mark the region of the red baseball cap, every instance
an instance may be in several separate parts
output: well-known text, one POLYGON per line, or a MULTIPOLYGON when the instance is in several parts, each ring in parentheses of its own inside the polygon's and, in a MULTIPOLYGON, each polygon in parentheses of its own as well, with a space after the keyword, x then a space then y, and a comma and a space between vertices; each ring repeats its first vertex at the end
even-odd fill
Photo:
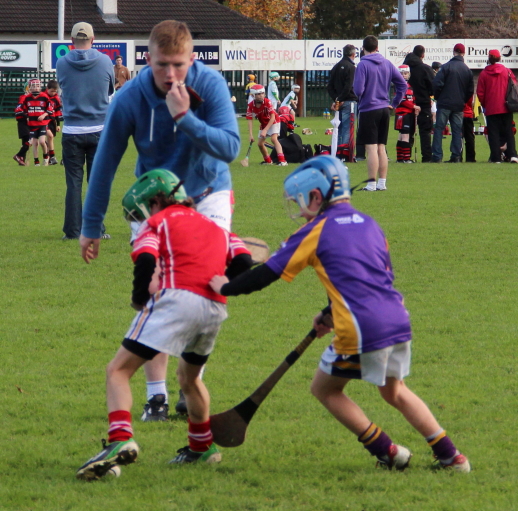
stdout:
POLYGON ((460 43, 457 43, 454 47, 453 51, 457 53, 460 53, 464 54, 465 52, 465 48, 464 44, 460 43))
POLYGON ((493 56, 497 58, 501 58, 501 54, 500 54, 499 50, 494 49, 489 51, 489 56, 493 56))

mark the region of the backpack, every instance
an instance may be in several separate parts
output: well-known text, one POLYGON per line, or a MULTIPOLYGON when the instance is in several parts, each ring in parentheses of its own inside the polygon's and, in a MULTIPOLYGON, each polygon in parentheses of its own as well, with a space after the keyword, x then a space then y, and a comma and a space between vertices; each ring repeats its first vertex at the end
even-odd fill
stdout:
MULTIPOLYGON (((300 136, 294 133, 288 135, 284 138, 278 140, 282 147, 285 158, 288 163, 303 163, 306 159, 306 150, 303 145, 300 136)), ((274 163, 278 163, 277 152, 274 148, 270 155, 274 163)))
MULTIPOLYGON (((336 157, 343 161, 349 161, 349 144, 341 144, 337 146, 336 157)), ((331 146, 320 144, 314 144, 315 151, 315 155, 331 155, 331 146)))

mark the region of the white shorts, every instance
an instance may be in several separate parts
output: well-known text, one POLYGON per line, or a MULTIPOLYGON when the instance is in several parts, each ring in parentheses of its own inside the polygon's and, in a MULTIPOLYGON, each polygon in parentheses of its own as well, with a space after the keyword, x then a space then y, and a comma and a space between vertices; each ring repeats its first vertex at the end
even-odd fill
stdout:
MULTIPOLYGON (((280 134, 281 125, 280 121, 279 123, 274 123, 269 129, 267 133, 267 136, 270 136, 274 134, 280 134)), ((258 136, 259 139, 262 130, 260 130, 258 136)))
MULTIPOLYGON (((231 190, 222 190, 224 191, 215 192, 208 195, 195 206, 197 211, 213 221, 221 228, 230 233, 233 209, 233 199, 231 190)), ((131 232, 130 243, 134 242, 141 224, 133 220, 130 224, 131 232)))
POLYGON ((389 347, 358 355, 338 355, 334 352, 333 345, 329 346, 322 355, 319 367, 324 373, 334 376, 368 381, 378 386, 385 386, 387 377, 393 377, 398 380, 402 380, 410 373, 411 347, 411 340, 393 345, 389 347))
POLYGON ((178 357, 184 352, 189 353, 193 352, 202 356, 208 355, 212 352, 221 323, 227 318, 226 305, 206 298, 186 290, 176 289, 165 289, 152 296, 144 309, 137 314, 124 338, 133 340, 163 353, 178 357))

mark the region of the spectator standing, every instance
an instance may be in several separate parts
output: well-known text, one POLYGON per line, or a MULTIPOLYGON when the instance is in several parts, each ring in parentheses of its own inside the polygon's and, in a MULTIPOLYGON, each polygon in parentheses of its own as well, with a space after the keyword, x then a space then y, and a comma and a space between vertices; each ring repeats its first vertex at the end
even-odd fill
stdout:
POLYGON ((473 73, 464 62, 465 46, 459 43, 454 46, 452 59, 441 67, 433 80, 432 85, 434 96, 437 102, 437 110, 432 147, 432 163, 441 163, 443 158, 442 142, 444 129, 449 119, 452 130, 452 138, 450 146, 451 156, 447 163, 460 163, 462 153, 462 130, 464 106, 473 95, 474 91, 473 73))
POLYGON ((332 68, 327 88, 329 95, 333 101, 331 110, 335 111, 339 111, 340 124, 338 128, 338 144, 350 144, 350 128, 354 129, 354 124, 357 107, 357 97, 353 90, 353 86, 355 71, 354 57, 356 53, 356 47, 351 44, 347 44, 343 49, 343 58, 332 68))
MULTIPOLYGON (((108 56, 92 48, 94 33, 92 26, 84 21, 74 25, 71 36, 75 49, 57 61, 56 69, 59 85, 62 91, 63 115, 65 124, 62 131, 62 153, 65 170, 67 189, 65 203, 65 217, 63 229, 63 240, 78 239, 82 229, 82 188, 85 161, 87 169, 87 181, 89 181, 94 158, 103 128, 110 95, 114 93, 114 78, 112 62, 108 56)), ((109 239, 102 226, 100 237, 109 239)))
POLYGON ((425 48, 421 45, 416 45, 411 53, 405 57, 404 64, 410 66, 410 76, 409 83, 412 88, 415 98, 415 103, 420 109, 417 119, 417 123, 419 132, 422 162, 430 162, 432 158, 431 135, 433 126, 433 122, 430 97, 433 95, 432 84, 435 75, 433 69, 424 62, 425 48))
POLYGON ((386 190, 386 181, 388 169, 388 159, 386 151, 390 118, 390 110, 398 106, 407 90, 407 83, 393 64, 378 53, 378 40, 375 36, 369 35, 363 41, 364 55, 358 64, 353 83, 354 92, 358 98, 359 121, 358 138, 358 144, 365 144, 367 158, 368 180, 367 186, 360 190, 367 191, 386 190), (389 91, 391 82, 395 87, 396 93, 391 105, 389 101, 389 91), (376 177, 380 178, 376 184, 376 177))
POLYGON ((116 63, 114 67, 114 75, 116 84, 115 86, 115 90, 119 90, 125 83, 131 79, 131 75, 129 69, 123 65, 123 59, 121 55, 116 56, 116 63))
POLYGON ((474 111, 473 109, 474 97, 469 99, 464 108, 463 115, 463 119, 462 134, 466 153, 465 157, 465 161, 467 162, 476 163, 474 124, 474 111))
POLYGON ((490 163, 501 163, 501 151, 500 147, 506 143, 505 156, 512 163, 518 163, 513 128, 513 113, 509 112, 505 100, 509 77, 516 84, 516 79, 513 73, 500 62, 501 56, 499 50, 490 50, 488 58, 489 63, 480 74, 477 85, 477 95, 485 112, 490 150, 490 163))

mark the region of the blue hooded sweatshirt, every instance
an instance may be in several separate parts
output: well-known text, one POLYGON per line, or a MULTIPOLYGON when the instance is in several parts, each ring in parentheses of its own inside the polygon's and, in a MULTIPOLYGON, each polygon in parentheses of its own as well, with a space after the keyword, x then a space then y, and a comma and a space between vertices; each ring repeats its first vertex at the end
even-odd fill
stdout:
POLYGON ((361 58, 360 62, 357 66, 353 84, 354 93, 359 97, 358 110, 361 112, 375 110, 389 107, 389 97, 390 83, 394 84, 396 91, 392 104, 395 109, 398 106, 407 90, 408 84, 394 65, 388 60, 378 53, 372 53, 361 58))
POLYGON ((203 101, 195 111, 189 110, 179 123, 175 122, 169 112, 165 100, 156 93, 151 67, 145 67, 136 77, 125 84, 114 97, 110 106, 94 160, 83 212, 82 235, 91 238, 99 238, 102 224, 108 205, 111 187, 116 170, 127 147, 128 141, 132 136, 138 152, 135 173, 138 177, 151 170, 161 168, 174 172, 184 183, 187 194, 193 197, 200 195, 210 186, 214 192, 231 189, 231 177, 228 164, 237 157, 240 147, 240 140, 236 117, 226 81, 221 74, 195 60, 188 72, 185 83, 194 89, 203 101))
POLYGON ((65 126, 79 126, 83 127, 103 125, 109 103, 109 97, 114 91, 114 78, 113 65, 109 57, 95 49, 80 50, 75 49, 57 60, 56 69, 59 85, 62 90, 63 114, 65 126))

